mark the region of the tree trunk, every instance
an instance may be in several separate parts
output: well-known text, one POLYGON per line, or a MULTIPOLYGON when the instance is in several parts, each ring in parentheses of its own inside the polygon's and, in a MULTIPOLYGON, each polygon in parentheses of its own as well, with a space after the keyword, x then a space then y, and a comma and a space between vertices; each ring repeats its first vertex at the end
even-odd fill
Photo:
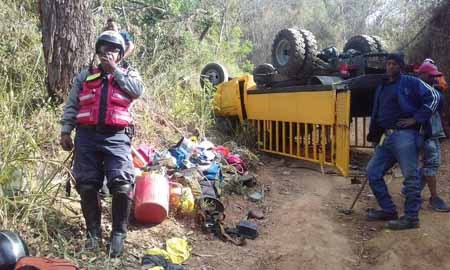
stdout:
POLYGON ((90 8, 91 0, 39 0, 42 32, 42 37, 45 60, 47 71, 47 87, 49 96, 56 102, 62 102, 69 92, 73 78, 82 68, 86 68, 93 56, 95 35, 93 17, 90 8))

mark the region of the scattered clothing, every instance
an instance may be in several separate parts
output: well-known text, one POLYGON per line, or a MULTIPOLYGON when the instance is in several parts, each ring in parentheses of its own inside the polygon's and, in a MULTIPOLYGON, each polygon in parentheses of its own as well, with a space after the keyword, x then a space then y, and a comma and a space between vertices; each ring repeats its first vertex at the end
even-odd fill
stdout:
POLYGON ((246 164, 245 163, 242 158, 238 155, 233 154, 229 154, 226 158, 227 162, 231 165, 236 168, 237 172, 241 175, 243 175, 247 170, 246 164))
POLYGON ((175 264, 181 264, 189 259, 192 248, 190 247, 185 239, 179 238, 174 237, 166 241, 166 250, 158 248, 153 248, 145 251, 145 255, 158 255, 162 256, 169 262, 175 264))
POLYGON ((183 266, 175 264, 169 263, 163 255, 145 255, 142 259, 142 269, 151 270, 160 270, 158 269, 167 270, 183 270, 184 268, 183 266))

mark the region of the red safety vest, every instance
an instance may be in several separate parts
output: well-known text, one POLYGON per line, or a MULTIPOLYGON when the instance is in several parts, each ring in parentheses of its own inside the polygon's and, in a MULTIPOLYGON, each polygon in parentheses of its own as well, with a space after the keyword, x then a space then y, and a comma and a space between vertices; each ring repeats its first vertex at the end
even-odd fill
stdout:
MULTIPOLYGON (((100 106, 103 88, 102 78, 100 69, 95 69, 86 79, 83 83, 82 90, 78 96, 80 108, 76 117, 76 123, 83 125, 93 126, 99 124, 100 124, 101 106, 100 106)), ((106 99, 106 108, 104 123, 107 126, 119 128, 124 128, 128 126, 132 123, 132 117, 129 108, 133 100, 127 93, 120 89, 112 74, 107 74, 108 81, 106 99)))

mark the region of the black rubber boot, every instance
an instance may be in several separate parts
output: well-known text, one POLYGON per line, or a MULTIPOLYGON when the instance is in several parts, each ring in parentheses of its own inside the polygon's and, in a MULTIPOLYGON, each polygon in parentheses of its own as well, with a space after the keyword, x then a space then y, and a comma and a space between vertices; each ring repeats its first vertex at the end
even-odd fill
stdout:
POLYGON ((81 206, 86 225, 87 231, 85 248, 88 250, 95 250, 101 247, 101 210, 100 201, 98 197, 98 193, 97 188, 93 185, 81 185, 77 188, 81 198, 81 206))
POLYGON ((131 189, 131 185, 126 184, 112 189, 112 218, 113 220, 111 237, 110 244, 110 257, 115 258, 121 256, 123 252, 124 248, 124 241, 126 237, 128 221, 129 216, 131 209, 131 200, 129 196, 131 189))

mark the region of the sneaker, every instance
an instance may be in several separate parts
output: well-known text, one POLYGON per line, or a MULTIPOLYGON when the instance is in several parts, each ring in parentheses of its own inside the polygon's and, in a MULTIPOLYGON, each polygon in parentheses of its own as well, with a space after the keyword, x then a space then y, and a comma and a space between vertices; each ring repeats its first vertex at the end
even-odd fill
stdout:
POLYGON ((397 212, 390 213, 382 210, 373 209, 369 209, 368 212, 367 219, 370 221, 385 221, 394 220, 398 219, 398 215, 397 212))
POLYGON ((438 212, 450 212, 450 208, 441 198, 437 196, 438 197, 430 197, 429 201, 430 207, 434 210, 438 212))
POLYGON ((419 226, 419 220, 417 219, 412 219, 405 216, 403 216, 396 220, 393 220, 389 221, 385 224, 385 228, 387 229, 396 230, 404 230, 418 228, 419 226))

